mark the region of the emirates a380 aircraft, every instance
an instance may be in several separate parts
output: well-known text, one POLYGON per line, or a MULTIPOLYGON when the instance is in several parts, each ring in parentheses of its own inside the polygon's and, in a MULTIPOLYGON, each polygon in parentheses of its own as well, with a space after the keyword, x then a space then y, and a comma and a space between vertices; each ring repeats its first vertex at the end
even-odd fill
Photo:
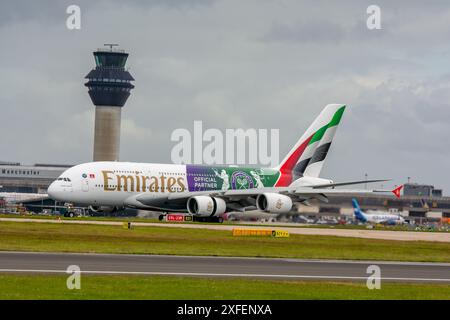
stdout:
POLYGON ((358 193, 387 192, 383 190, 361 190, 335 189, 335 187, 385 180, 356 181, 336 183, 328 179, 318 178, 335 133, 345 109, 345 104, 331 104, 326 106, 279 165, 274 168, 260 168, 240 167, 137 163, 127 162, 93 162, 77 165, 67 170, 51 184, 48 190, 49 196, 55 200, 90 206, 95 211, 106 211, 111 212, 125 207, 165 212, 180 212, 189 213, 206 221, 223 221, 220 217, 224 212, 258 210, 272 213, 288 213, 292 208, 294 202, 308 203, 312 198, 327 202, 327 194, 338 193, 358 193))

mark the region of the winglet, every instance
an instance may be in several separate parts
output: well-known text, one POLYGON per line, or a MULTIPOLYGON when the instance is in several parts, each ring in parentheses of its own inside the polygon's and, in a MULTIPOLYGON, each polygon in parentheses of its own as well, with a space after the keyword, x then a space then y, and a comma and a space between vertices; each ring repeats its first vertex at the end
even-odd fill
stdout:
POLYGON ((392 191, 393 194, 398 198, 400 198, 400 192, 404 185, 400 185, 400 186, 396 188, 393 190, 392 191))

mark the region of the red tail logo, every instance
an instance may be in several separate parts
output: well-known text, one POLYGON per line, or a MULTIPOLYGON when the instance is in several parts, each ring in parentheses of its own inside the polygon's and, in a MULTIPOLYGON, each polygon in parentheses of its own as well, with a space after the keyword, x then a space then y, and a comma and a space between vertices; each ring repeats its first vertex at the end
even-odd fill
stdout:
POLYGON ((400 198, 400 192, 403 187, 403 185, 401 185, 393 190, 392 191, 397 198, 400 198))

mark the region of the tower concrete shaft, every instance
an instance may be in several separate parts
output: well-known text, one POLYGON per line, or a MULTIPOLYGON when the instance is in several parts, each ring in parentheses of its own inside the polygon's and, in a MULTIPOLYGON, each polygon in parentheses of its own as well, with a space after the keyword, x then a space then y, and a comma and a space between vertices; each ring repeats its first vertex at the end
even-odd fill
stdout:
POLYGON ((95 125, 94 144, 93 161, 118 161, 120 152, 120 140, 121 118, 121 110, 123 109, 113 106, 96 106, 95 117, 95 125))

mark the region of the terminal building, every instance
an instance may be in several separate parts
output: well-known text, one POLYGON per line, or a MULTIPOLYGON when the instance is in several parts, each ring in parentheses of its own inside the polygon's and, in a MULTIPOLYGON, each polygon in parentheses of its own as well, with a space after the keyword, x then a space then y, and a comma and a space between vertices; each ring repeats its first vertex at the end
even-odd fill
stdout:
POLYGON ((0 162, 0 192, 23 193, 46 193, 48 187, 54 180, 60 176, 60 174, 68 168, 72 167, 72 165, 50 164, 42 164, 26 165, 16 162, 0 162))
POLYGON ((440 189, 435 189, 433 185, 428 185, 413 183, 405 183, 404 186, 403 194, 406 196, 414 196, 435 197, 442 197, 442 190, 440 189))

